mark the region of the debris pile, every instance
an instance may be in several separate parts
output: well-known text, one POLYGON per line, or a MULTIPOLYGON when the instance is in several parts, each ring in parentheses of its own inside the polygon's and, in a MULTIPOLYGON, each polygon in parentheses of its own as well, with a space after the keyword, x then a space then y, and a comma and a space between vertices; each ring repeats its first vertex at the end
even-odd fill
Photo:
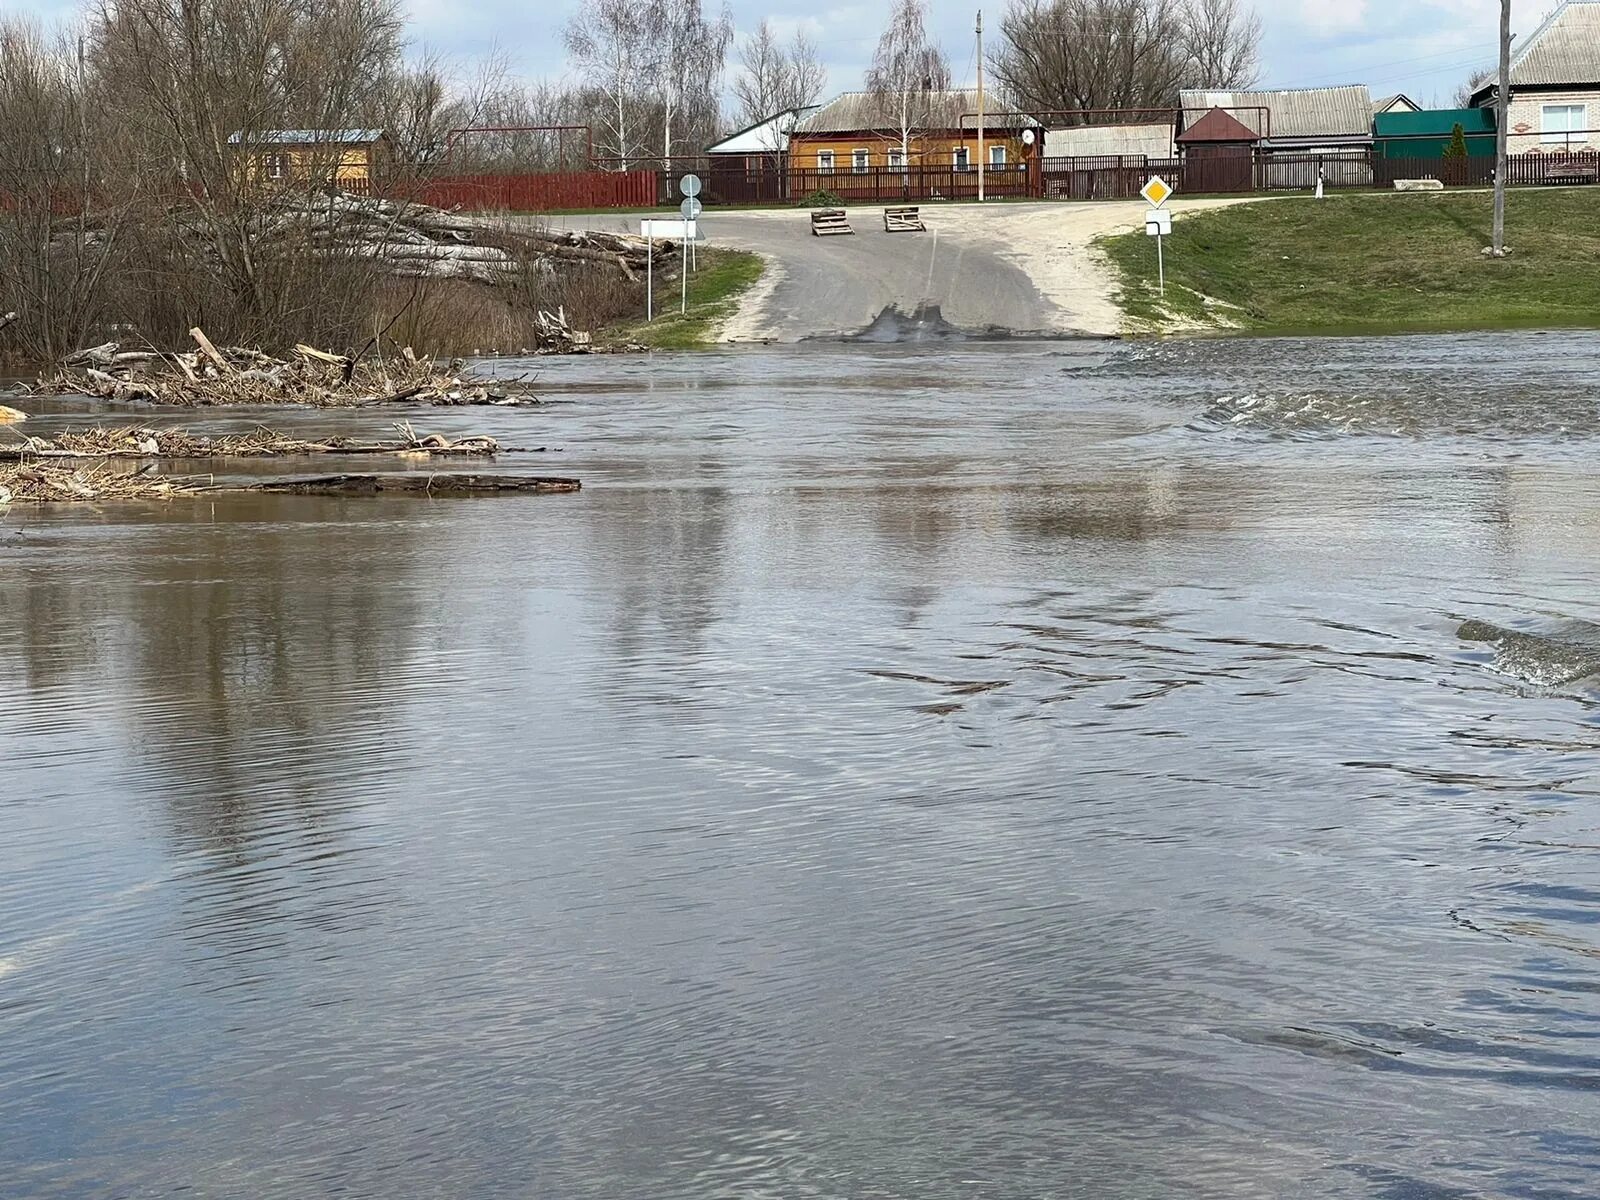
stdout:
POLYGON ((203 489, 199 481, 175 481, 157 474, 149 467, 130 470, 105 463, 75 467, 49 462, 34 461, 15 465, 0 465, 0 509, 15 501, 30 502, 74 502, 108 500, 166 499, 174 496, 193 494, 203 489))
POLYGON ((147 349, 125 350, 116 342, 76 352, 64 360, 60 371, 39 380, 35 393, 51 395, 88 395, 108 400, 182 406, 272 405, 293 404, 317 407, 351 407, 408 402, 453 405, 526 406, 540 401, 513 381, 485 381, 462 374, 459 360, 442 367, 433 359, 417 355, 408 347, 389 357, 336 354, 299 344, 291 357, 280 359, 251 348, 215 346, 199 328, 190 331, 199 349, 190 352, 147 349))
POLYGON ((280 457, 318 455, 393 455, 407 459, 455 456, 493 456, 502 450, 496 439, 482 434, 453 439, 437 434, 418 436, 408 421, 395 424, 398 439, 391 441, 365 442, 337 436, 313 441, 293 438, 262 425, 244 434, 196 435, 181 429, 154 429, 141 427, 99 428, 65 432, 54 438, 28 437, 14 443, 0 444, 0 461, 19 461, 93 458, 110 459, 184 459, 280 457))

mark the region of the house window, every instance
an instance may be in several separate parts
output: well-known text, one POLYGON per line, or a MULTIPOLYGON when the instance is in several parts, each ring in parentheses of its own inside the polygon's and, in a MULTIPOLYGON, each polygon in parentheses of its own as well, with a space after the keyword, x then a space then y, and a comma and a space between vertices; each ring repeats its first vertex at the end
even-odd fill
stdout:
POLYGON ((835 169, 835 153, 831 150, 818 151, 817 158, 817 169, 819 174, 833 174, 835 169))
POLYGON ((989 155, 989 167, 995 170, 1005 170, 1007 163, 1007 148, 1003 145, 990 146, 989 155))
POLYGON ((870 158, 869 151, 865 149, 855 149, 852 153, 852 172, 858 174, 864 174, 868 172, 870 164, 870 158))
POLYGON ((282 180, 288 177, 288 166, 287 155, 270 153, 262 156, 262 169, 265 177, 271 180, 282 180))
POLYGON ((965 172, 971 170, 969 147, 961 146, 954 149, 952 157, 954 170, 958 172, 965 172))
POLYGON ((888 166, 891 172, 906 173, 906 161, 905 150, 897 147, 888 149, 887 156, 888 166))
POLYGON ((1542 143, 1546 145, 1568 146, 1587 144, 1588 138, 1584 132, 1587 128, 1587 106, 1583 104, 1547 104, 1542 107, 1542 143))

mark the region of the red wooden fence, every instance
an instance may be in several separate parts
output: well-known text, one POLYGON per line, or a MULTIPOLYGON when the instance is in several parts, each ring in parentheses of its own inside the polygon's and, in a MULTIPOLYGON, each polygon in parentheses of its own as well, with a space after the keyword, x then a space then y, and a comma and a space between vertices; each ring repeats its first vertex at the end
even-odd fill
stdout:
POLYGON ((654 171, 588 172, 533 174, 491 174, 443 177, 422 182, 411 193, 411 198, 436 207, 531 212, 652 207, 657 202, 657 179, 654 171))

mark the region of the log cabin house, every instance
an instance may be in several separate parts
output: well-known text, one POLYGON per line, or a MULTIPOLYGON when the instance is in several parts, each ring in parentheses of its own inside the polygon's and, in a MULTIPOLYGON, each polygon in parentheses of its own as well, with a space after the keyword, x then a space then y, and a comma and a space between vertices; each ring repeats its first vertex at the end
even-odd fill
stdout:
MULTIPOLYGON (((867 200, 900 198, 973 198, 977 193, 978 97, 975 90, 931 91, 916 98, 911 136, 903 139, 897 105, 870 92, 845 93, 796 125, 789 140, 790 193, 798 198, 822 189, 846 199, 867 200)), ((991 98, 983 119, 986 194, 995 195, 1032 195, 1043 144, 1043 130, 1031 116, 1007 108, 991 98)))

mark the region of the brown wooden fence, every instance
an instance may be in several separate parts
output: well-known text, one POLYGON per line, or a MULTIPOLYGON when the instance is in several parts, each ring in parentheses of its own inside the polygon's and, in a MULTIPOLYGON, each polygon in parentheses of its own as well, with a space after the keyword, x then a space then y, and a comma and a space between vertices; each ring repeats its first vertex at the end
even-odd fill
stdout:
POLYGON ((589 171, 585 172, 443 176, 385 190, 403 192, 409 199, 443 208, 537 212, 631 208, 647 208, 657 204, 657 174, 652 171, 589 171))

